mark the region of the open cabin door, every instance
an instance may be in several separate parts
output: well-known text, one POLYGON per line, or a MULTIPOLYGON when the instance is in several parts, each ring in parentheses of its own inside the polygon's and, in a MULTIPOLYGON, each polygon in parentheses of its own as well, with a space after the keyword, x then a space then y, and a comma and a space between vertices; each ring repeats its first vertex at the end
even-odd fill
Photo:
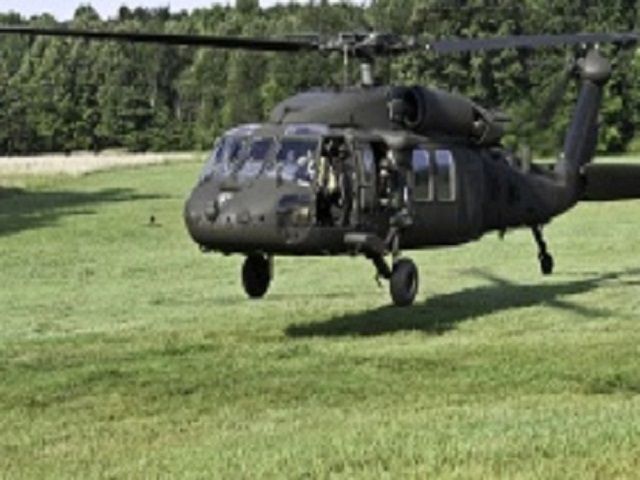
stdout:
POLYGON ((357 205, 358 185, 357 160, 349 141, 342 135, 331 135, 323 138, 318 159, 316 185, 317 221, 319 226, 329 227, 348 228, 353 226, 357 220, 357 205))

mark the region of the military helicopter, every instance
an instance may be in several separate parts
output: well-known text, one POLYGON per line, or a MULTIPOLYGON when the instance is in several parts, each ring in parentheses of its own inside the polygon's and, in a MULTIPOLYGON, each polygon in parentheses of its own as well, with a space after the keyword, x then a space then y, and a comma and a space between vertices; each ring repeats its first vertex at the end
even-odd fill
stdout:
POLYGON ((603 43, 625 48, 635 47, 640 38, 637 33, 593 33, 424 41, 417 38, 371 32, 339 35, 331 38, 309 35, 275 39, 78 30, 0 26, 0 34, 45 35, 102 40, 290 53, 301 52, 335 53, 361 61, 361 85, 338 90, 301 92, 277 105, 266 122, 236 126, 218 139, 183 210, 188 233, 203 252, 246 255, 241 274, 245 291, 250 298, 264 297, 273 278, 273 255, 362 255, 373 262, 377 277, 388 280, 393 304, 407 307, 414 302, 420 282, 416 263, 400 254, 402 250, 452 246, 476 240, 488 232, 520 228, 532 229, 542 274, 551 275, 555 264, 543 237, 542 227, 583 200, 606 200, 640 198, 640 169, 632 166, 589 165, 595 153, 603 89, 611 75, 611 64, 597 48, 603 43), (536 164, 502 147, 505 118, 459 95, 427 87, 376 85, 373 73, 374 59, 421 51, 431 56, 508 49, 536 49, 563 46, 580 46, 583 53, 566 70, 567 78, 575 77, 581 86, 560 157, 552 167, 536 164))

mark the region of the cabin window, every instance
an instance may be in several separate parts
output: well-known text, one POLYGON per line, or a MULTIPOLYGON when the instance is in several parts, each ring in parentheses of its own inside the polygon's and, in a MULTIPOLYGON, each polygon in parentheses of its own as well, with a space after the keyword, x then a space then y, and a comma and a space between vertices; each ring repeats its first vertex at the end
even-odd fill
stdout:
POLYGON ((434 196, 433 193, 433 176, 431 170, 430 152, 422 149, 415 149, 412 154, 412 163, 414 179, 413 192, 413 196, 416 201, 432 201, 434 196))
POLYGON ((435 154, 436 180, 436 200, 444 202, 451 202, 456 200, 456 177, 455 164, 452 153, 450 151, 442 150, 437 150, 435 154))

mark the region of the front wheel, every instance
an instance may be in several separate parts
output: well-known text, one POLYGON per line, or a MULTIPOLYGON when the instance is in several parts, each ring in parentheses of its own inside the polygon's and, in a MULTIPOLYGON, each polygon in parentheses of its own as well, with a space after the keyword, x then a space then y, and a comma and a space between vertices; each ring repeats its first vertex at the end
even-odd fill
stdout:
POLYGON ((418 270, 414 262, 409 259, 400 259, 394 263, 392 274, 390 280, 390 294, 395 305, 399 307, 404 307, 412 305, 418 292, 419 280, 418 270))
POLYGON ((257 299, 263 297, 266 293, 269 287, 271 280, 271 260, 266 256, 259 254, 251 254, 246 258, 242 268, 242 281, 245 292, 251 298, 257 299))

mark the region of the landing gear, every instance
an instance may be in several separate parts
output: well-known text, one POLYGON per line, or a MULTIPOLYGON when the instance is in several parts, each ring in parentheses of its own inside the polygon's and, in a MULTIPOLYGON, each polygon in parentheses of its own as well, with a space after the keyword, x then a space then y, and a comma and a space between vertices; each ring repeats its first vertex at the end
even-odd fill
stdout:
POLYGON ((255 299, 262 298, 266 293, 269 287, 272 277, 272 258, 261 254, 250 254, 246 258, 242 268, 242 281, 244 289, 248 296, 255 299))
POLYGON ((380 286, 380 279, 389 280, 390 294, 394 304, 399 307, 405 307, 413 304, 418 291, 419 281, 419 275, 418 270, 415 264, 412 260, 405 258, 398 258, 395 254, 392 268, 385 259, 385 251, 382 246, 382 241, 376 237, 365 235, 360 236, 352 236, 348 240, 354 244, 358 241, 359 248, 365 252, 365 256, 372 261, 376 269, 376 280, 380 286))
POLYGON ((353 253, 363 253, 374 265, 376 269, 376 280, 380 286, 380 279, 389 280, 391 298, 396 306, 403 307, 412 305, 418 292, 419 278, 418 269, 412 260, 405 258, 400 258, 400 240, 397 228, 392 228, 385 240, 374 234, 366 233, 353 233, 345 235, 345 243, 352 247, 353 253), (393 262, 391 267, 384 257, 390 252, 393 262))
POLYGON ((540 226, 534 226, 532 230, 539 251, 538 253, 538 257, 542 274, 546 276, 552 275, 554 270, 554 261, 553 256, 549 253, 547 249, 547 245, 544 239, 542 234, 542 230, 540 226))
POLYGON ((412 305, 418 292, 419 280, 418 270, 415 264, 411 259, 404 258, 395 261, 390 279, 390 294, 395 305, 399 307, 404 307, 412 305))

